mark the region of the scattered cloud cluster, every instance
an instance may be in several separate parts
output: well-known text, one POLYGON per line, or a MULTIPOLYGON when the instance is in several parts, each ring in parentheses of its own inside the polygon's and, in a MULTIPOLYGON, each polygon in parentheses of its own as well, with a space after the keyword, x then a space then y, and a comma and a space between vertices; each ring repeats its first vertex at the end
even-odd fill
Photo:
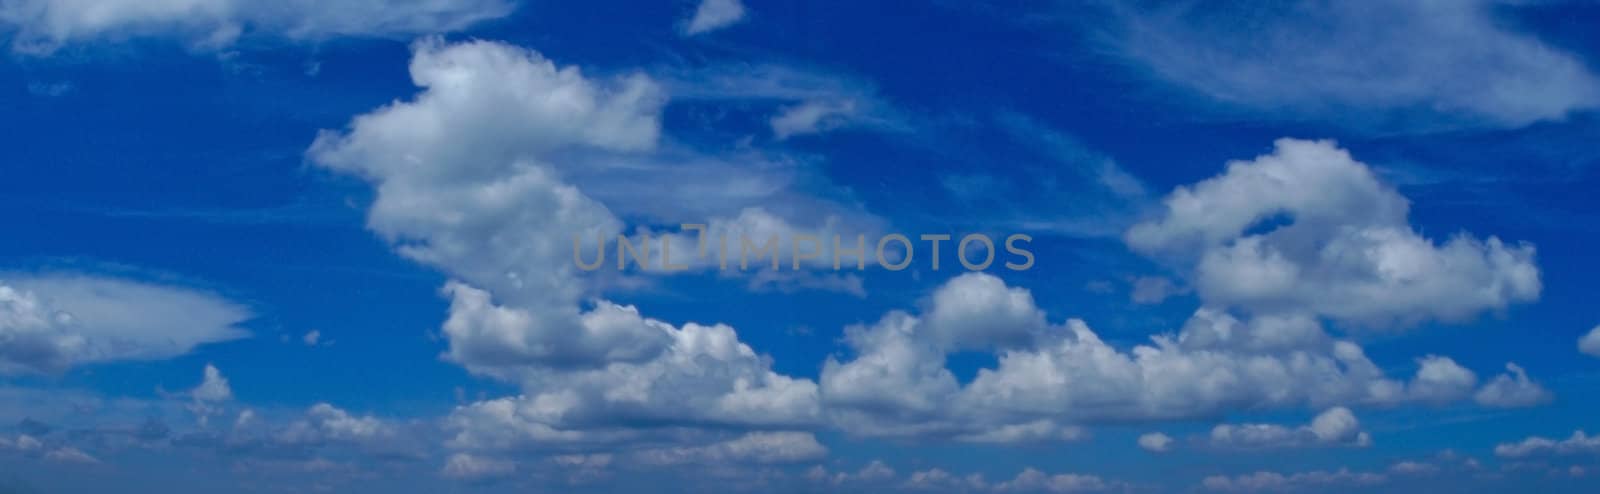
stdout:
MULTIPOLYGON (((1029 290, 984 273, 964 273, 940 284, 915 307, 845 328, 844 351, 825 359, 816 380, 783 374, 731 326, 711 321, 670 323, 604 297, 612 288, 642 282, 622 274, 586 276, 573 270, 570 248, 653 234, 680 253, 695 250, 676 222, 707 223, 709 233, 871 232, 883 223, 846 200, 810 193, 806 166, 779 152, 749 148, 718 154, 691 150, 663 130, 663 115, 672 100, 747 99, 778 103, 766 124, 777 141, 849 127, 896 128, 900 122, 871 88, 780 67, 741 67, 692 75, 633 72, 598 76, 506 43, 425 38, 413 44, 409 74, 419 93, 357 116, 344 129, 323 131, 305 153, 313 164, 372 184, 367 226, 403 256, 445 273, 444 360, 516 389, 508 395, 462 403, 435 423, 397 421, 320 402, 289 414, 268 414, 234 403, 233 387, 220 369, 207 363, 198 385, 162 404, 192 411, 197 425, 175 432, 157 418, 134 430, 0 436, 0 451, 61 463, 99 463, 65 438, 190 449, 250 464, 326 470, 348 454, 434 466, 447 479, 487 483, 552 468, 576 483, 615 468, 703 467, 710 472, 777 476, 829 458, 818 433, 837 430, 852 436, 1015 445, 1084 441, 1095 424, 1208 419, 1239 410, 1321 410, 1306 424, 1222 423, 1188 444, 1247 450, 1372 445, 1352 408, 1467 402, 1498 409, 1546 404, 1554 397, 1515 362, 1487 381, 1449 357, 1426 353, 1407 376, 1373 362, 1361 346, 1334 329, 1406 328, 1430 322, 1460 322, 1538 299, 1543 288, 1533 246, 1463 232, 1435 241, 1409 223, 1410 201, 1332 141, 1278 140, 1269 154, 1230 163, 1220 175, 1174 189, 1148 218, 1122 231, 1127 246, 1172 268, 1176 276, 1134 278, 1130 299, 1151 306, 1190 292, 1203 304, 1178 328, 1155 328, 1132 345, 1106 340, 1084 320, 1048 315, 1029 290), (994 361, 960 379, 951 359, 977 353, 994 361)), ((1386 7, 1418 27, 1364 26, 1357 30, 1405 47, 1334 68, 1326 61, 1370 46, 1295 28, 1312 15, 1351 25, 1368 15, 1343 6, 1292 7, 1263 26, 1272 35, 1260 59, 1173 56, 1179 46, 1214 50, 1234 33, 1184 12, 1128 17, 1124 53, 1204 93, 1237 103, 1312 111, 1328 103, 1465 116, 1495 125, 1518 126, 1592 108, 1600 98, 1593 76, 1572 57, 1491 24, 1485 7, 1469 3, 1386 7), (1412 71, 1456 71, 1481 64, 1520 69, 1441 83, 1412 71)), ((101 277, 47 275, 0 279, 0 375, 57 374, 88 363, 173 358, 202 345, 243 337, 249 309, 201 290, 101 277)), ((511 13, 510 0, 291 2, 271 8, 225 0, 87 1, 21 0, 0 5, 0 28, 13 32, 12 50, 43 55, 73 43, 161 35, 220 50, 251 34, 310 41, 338 36, 404 36, 454 30, 511 13)), ((1129 490, 1131 485, 1093 475, 1025 470, 1004 481, 928 468, 905 476, 875 460, 856 471, 807 470, 806 478, 824 490, 1069 493, 1129 490)), ((1220 492, 1280 491, 1302 487, 1352 489, 1442 471, 1443 461, 1401 461, 1380 474, 1340 470, 1206 477, 1200 488, 1220 492)), ((1579 431, 1563 441, 1534 436, 1494 448, 1506 460, 1600 452, 1600 442, 1579 431)), ((1145 186, 1108 159, 1096 158, 1088 171, 1121 213, 1146 198, 1145 186)), ((681 30, 689 37, 728 27, 747 16, 740 0, 703 0, 681 30)), ((783 280, 751 279, 751 284, 811 283, 863 293, 859 281, 800 276, 783 280)), ((1179 448, 1173 436, 1152 431, 1137 437, 1137 447, 1159 454, 1179 448)), ((1600 356, 1600 327, 1578 340, 1580 352, 1600 356)), ((298 339, 307 346, 331 345, 314 329, 298 339)))
POLYGON ((1365 472, 1353 472, 1347 469, 1342 469, 1335 471, 1315 471, 1295 473, 1289 475, 1265 471, 1235 476, 1213 476, 1205 478, 1201 484, 1204 489, 1216 492, 1279 492, 1307 488, 1334 488, 1345 490, 1366 487, 1386 483, 1389 479, 1385 474, 1365 472))
POLYGON ((16 0, 0 4, 0 32, 10 31, 12 51, 34 55, 47 55, 69 44, 146 37, 176 38, 204 51, 228 49, 242 36, 261 35, 295 40, 318 41, 335 37, 403 37, 458 30, 483 21, 510 15, 515 6, 511 0, 442 0, 426 1, 366 0, 335 2, 312 0, 292 0, 266 3, 234 0, 16 0))
POLYGON ((854 472, 831 472, 819 465, 808 471, 806 477, 814 484, 826 486, 828 491, 887 491, 891 489, 910 492, 1022 493, 1045 493, 1058 494, 1125 491, 1129 487, 1126 483, 1086 474, 1064 473, 1051 474, 1031 467, 1025 468, 1013 478, 996 482, 987 480, 981 472, 960 476, 938 468, 915 471, 901 478, 897 471, 877 459, 854 472))

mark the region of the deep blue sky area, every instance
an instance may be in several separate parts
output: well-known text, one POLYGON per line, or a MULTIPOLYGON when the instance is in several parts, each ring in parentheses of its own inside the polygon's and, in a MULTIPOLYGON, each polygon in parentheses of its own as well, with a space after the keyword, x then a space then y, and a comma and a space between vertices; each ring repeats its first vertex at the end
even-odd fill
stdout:
POLYGON ((0 1, 0 7, 0 492, 728 492, 1592 492, 1600 489, 1600 397, 1600 311, 1595 308, 1600 215, 1600 8, 1588 2, 1145 3, 864 2, 439 0, 261 4, 223 0, 0 1), (703 258, 681 272, 614 267, 616 237, 694 247, 687 222, 736 239, 780 238, 781 269, 722 269, 703 258), (832 269, 832 238, 865 235, 868 249, 895 232, 914 241, 908 268, 832 269), (978 272, 960 265, 954 241, 975 233, 994 239, 996 263, 978 272), (598 271, 573 266, 571 238, 600 234, 614 250, 598 271), (1027 234, 1030 270, 1008 269, 1004 238, 1027 234), (821 260, 791 262, 799 235, 821 238, 821 260), (923 234, 948 234, 935 271, 923 234))

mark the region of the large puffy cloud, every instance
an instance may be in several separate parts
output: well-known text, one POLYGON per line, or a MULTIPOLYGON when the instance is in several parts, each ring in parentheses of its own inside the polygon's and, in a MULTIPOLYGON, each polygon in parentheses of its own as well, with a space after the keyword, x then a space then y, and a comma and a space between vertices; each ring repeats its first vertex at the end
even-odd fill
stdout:
POLYGON ((481 21, 502 17, 513 11, 514 3, 509 0, 431 0, 423 1, 363 0, 332 2, 309 0, 258 2, 238 0, 16 0, 0 4, 0 29, 13 30, 12 49, 25 53, 47 54, 69 43, 148 36, 181 38, 205 48, 218 48, 230 45, 242 35, 261 34, 298 40, 317 40, 339 36, 396 37, 458 30, 481 21))
POLYGON ((768 360, 756 354, 749 346, 739 342, 732 328, 689 323, 681 328, 665 327, 673 342, 656 358, 639 363, 614 362, 600 369, 553 371, 529 369, 521 381, 525 395, 475 403, 455 409, 446 423, 455 434, 451 445, 464 449, 495 450, 585 448, 673 433, 672 427, 806 427, 814 424, 819 414, 816 385, 808 380, 792 378, 772 372, 768 360))
POLYGON ((1210 305, 1238 308, 1254 313, 1303 312, 1368 326, 1406 325, 1426 320, 1460 321, 1486 311, 1536 299, 1542 287, 1532 245, 1508 245, 1494 236, 1482 241, 1461 232, 1441 244, 1420 235, 1407 223, 1408 201, 1332 142, 1279 139, 1273 153, 1248 161, 1232 161, 1222 175, 1174 190, 1164 201, 1165 211, 1157 218, 1134 226, 1124 236, 1131 247, 1145 253, 1171 259, 1195 270, 1192 282, 1201 298, 1210 305))
POLYGON ((1290 117, 1335 115, 1344 123, 1367 128, 1430 128, 1468 126, 1520 126, 1600 106, 1600 82, 1579 57, 1520 32, 1495 16, 1512 3, 1478 0, 1442 2, 1300 2, 1263 6, 1245 1, 1199 8, 1183 2, 1150 9, 1123 9, 1123 26, 1110 37, 1121 54, 1149 68, 1158 77, 1203 93, 1211 99, 1290 117))
MULTIPOLYGON (((313 161, 330 169, 360 176, 373 183, 377 191, 367 223, 407 257, 439 268, 455 278, 442 289, 452 303, 442 331, 449 347, 444 357, 474 372, 521 386, 522 394, 462 405, 445 420, 450 446, 467 454, 444 467, 464 478, 502 471, 495 456, 533 451, 583 452, 618 449, 634 443, 675 444, 701 455, 721 454, 716 444, 740 429, 789 430, 814 427, 820 414, 815 383, 774 373, 769 359, 755 352, 728 325, 687 323, 677 326, 645 317, 634 308, 595 297, 607 280, 604 272, 582 277, 574 267, 574 237, 593 249, 625 233, 625 219, 608 207, 614 197, 649 195, 623 192, 642 175, 659 177, 655 188, 673 189, 673 150, 662 149, 660 115, 667 96, 661 85, 641 73, 593 79, 574 67, 560 67, 532 51, 492 42, 445 43, 432 38, 415 44, 410 74, 422 93, 355 118, 346 132, 324 132, 307 152, 313 161), (587 194, 599 190, 604 202, 587 194)), ((794 231, 793 218, 740 205, 771 197, 795 198, 785 187, 754 184, 748 194, 739 187, 688 193, 720 206, 713 211, 664 204, 691 204, 695 201, 669 201, 645 206, 619 198, 625 209, 654 209, 650 217, 709 224, 708 233, 794 231)), ((757 437, 725 448, 780 448, 781 443, 757 437)), ((688 254, 696 251, 683 235, 667 239, 688 254)), ((765 176, 736 173, 721 180, 765 176)), ((705 170, 693 160, 682 169, 705 170)))
MULTIPOLYGON (((837 426, 862 435, 972 438, 1022 424, 1044 424, 1062 431, 1081 423, 1197 417, 1241 408, 1323 408, 1344 404, 1388 405, 1419 402, 1447 402, 1470 397, 1477 376, 1448 358, 1433 356, 1420 359, 1417 374, 1406 382, 1387 376, 1356 344, 1331 338, 1309 317, 1261 317, 1245 322, 1213 309, 1200 309, 1177 334, 1157 334, 1147 343, 1123 351, 1106 343, 1081 320, 1050 324, 1025 290, 1011 288, 988 274, 971 273, 956 277, 934 292, 922 316, 894 310, 873 325, 847 328, 846 341, 854 352, 854 359, 826 361, 819 384, 827 413, 837 426), (998 362, 963 385, 944 364, 948 354, 964 350, 986 350, 996 353, 998 362)), ((1360 443, 1353 416, 1338 408, 1305 430, 1320 441, 1360 443)))
POLYGON ((252 316, 246 308, 205 291, 119 279, 84 275, 45 275, 41 276, 10 276, 0 279, 0 374, 37 373, 58 373, 75 366, 112 361, 165 359, 186 353, 198 345, 236 339, 248 334, 237 325, 252 316))
MULTIPOLYGON (((649 255, 658 274, 665 245, 673 248, 673 261, 708 270, 717 264, 715 253, 702 251, 695 234, 649 227, 653 224, 707 224, 708 245, 725 236, 735 252, 741 235, 759 243, 776 233, 782 245, 792 245, 796 231, 827 237, 833 234, 871 234, 883 227, 857 209, 795 190, 808 172, 791 160, 750 152, 715 157, 661 144, 661 112, 669 93, 693 93, 693 88, 661 83, 640 73, 604 78, 586 77, 578 67, 560 67, 535 52, 489 41, 449 44, 432 38, 418 43, 410 66, 412 79, 423 91, 411 101, 397 102, 354 119, 346 132, 323 132, 307 153, 314 162, 331 169, 362 176, 376 184, 379 193, 369 212, 369 227, 393 241, 403 255, 446 269, 449 273, 510 303, 559 316, 569 328, 575 327, 575 302, 597 275, 578 280, 573 274, 575 237, 588 257, 623 234, 657 236, 649 255), (626 233, 622 217, 646 222, 626 233)), ((811 265, 832 267, 831 242, 823 242, 825 250, 811 265)), ((613 248, 607 260, 621 258, 613 248)))

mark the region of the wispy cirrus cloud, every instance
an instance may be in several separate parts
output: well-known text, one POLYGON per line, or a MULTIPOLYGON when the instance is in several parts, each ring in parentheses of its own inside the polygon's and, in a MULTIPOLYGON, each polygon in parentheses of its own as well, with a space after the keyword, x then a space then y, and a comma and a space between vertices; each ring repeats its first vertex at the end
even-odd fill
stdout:
POLYGON ((1114 21, 1100 39, 1112 53, 1148 70, 1153 77, 1224 103, 1290 119, 1309 117, 1359 128, 1385 130, 1478 127, 1521 127, 1538 121, 1561 120, 1570 113, 1591 110, 1600 105, 1600 81, 1581 58, 1515 28, 1501 16, 1518 7, 1512 2, 1476 0, 1451 2, 1297 2, 1272 4, 1165 2, 1147 8, 1115 7, 1114 21))

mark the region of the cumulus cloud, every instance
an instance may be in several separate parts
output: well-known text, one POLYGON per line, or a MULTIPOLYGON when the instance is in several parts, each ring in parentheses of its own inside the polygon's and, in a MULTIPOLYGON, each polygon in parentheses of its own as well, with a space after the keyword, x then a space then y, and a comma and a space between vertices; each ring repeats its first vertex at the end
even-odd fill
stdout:
POLYGON ((208 402, 217 402, 226 401, 232 398, 232 391, 228 381, 214 365, 207 364, 203 370, 202 383, 190 391, 190 395, 197 401, 208 402))
POLYGON ((1596 326, 1578 340, 1578 348, 1581 353, 1593 356, 1600 357, 1600 326, 1596 326))
POLYGON ((403 37, 458 30, 482 21, 504 17, 515 8, 511 0, 436 0, 432 1, 366 0, 331 2, 312 0, 294 0, 266 3, 236 0, 16 0, 0 4, 0 31, 12 31, 12 50, 44 56, 68 44, 142 37, 177 38, 202 49, 225 49, 242 36, 261 35, 294 40, 314 41, 343 36, 370 37, 403 37))
MULTIPOLYGON (((852 206, 820 199, 798 190, 797 183, 815 181, 794 161, 751 152, 720 156, 661 146, 661 111, 668 98, 720 83, 701 80, 689 85, 664 84, 640 72, 605 78, 586 77, 579 68, 559 66, 536 52, 494 42, 447 43, 431 38, 414 45, 411 78, 423 91, 410 101, 398 102, 355 118, 346 132, 324 131, 307 152, 312 161, 330 169, 364 177, 377 187, 378 195, 368 212, 368 227, 392 241, 403 256, 446 269, 463 282, 550 317, 550 323, 574 328, 577 302, 587 289, 616 278, 610 269, 581 278, 574 275, 574 240, 580 240, 583 253, 594 253, 626 232, 636 247, 647 233, 659 240, 647 256, 660 275, 664 258, 687 264, 699 272, 717 266, 719 260, 702 248, 699 235, 641 224, 626 230, 621 216, 675 227, 682 222, 708 225, 703 238, 762 239, 777 233, 781 245, 793 245, 796 231, 826 237, 833 233, 870 234, 882 229, 878 220, 852 206)), ((811 266, 833 266, 830 246, 811 266)), ((768 90, 755 89, 750 97, 763 97, 768 90)))
POLYGON ((199 422, 203 427, 207 424, 210 416, 222 413, 221 404, 232 399, 233 395, 227 378, 223 376, 219 369, 213 365, 207 364, 204 368, 201 383, 187 393, 192 400, 188 407, 195 414, 199 422))
MULTIPOLYGON (((939 468, 935 468, 913 472, 898 483, 898 487, 907 491, 940 492, 1031 493, 1073 493, 1119 491, 1127 490, 1128 483, 1105 479, 1095 475, 1072 473, 1048 473, 1028 466, 1011 479, 992 483, 977 473, 960 476, 939 468)), ((829 472, 825 467, 817 466, 808 471, 807 478, 813 482, 829 484, 835 489, 843 487, 851 491, 876 487, 875 491, 882 490, 897 478, 897 472, 879 460, 874 460, 857 472, 829 472)))
POLYGON ((1451 358, 1434 355, 1428 355, 1418 360, 1418 369, 1408 388, 1412 396, 1418 400, 1438 404, 1454 401, 1470 393, 1477 382, 1476 373, 1459 365, 1451 358))
POLYGON ((1548 402, 1553 398, 1552 394, 1540 385, 1529 378, 1525 370, 1514 363, 1506 363, 1507 373, 1498 375, 1479 390, 1474 397, 1475 401, 1481 405, 1502 408, 1518 408, 1534 406, 1548 402))
POLYGON ((1477 126, 1517 127, 1543 120, 1553 120, 1600 105, 1600 82, 1578 57, 1520 31, 1495 16, 1508 3, 1479 0, 1448 2, 1385 2, 1354 4, 1343 2, 1303 2, 1266 7, 1242 2, 1201 8, 1184 3, 1145 10, 1126 9, 1120 17, 1125 22, 1110 38, 1122 55, 1147 67, 1156 77, 1194 90, 1216 100, 1289 117, 1337 115, 1347 124, 1378 129, 1477 126))
MULTIPOLYGON (((1117 421, 1189 418, 1241 408, 1330 407, 1340 403, 1376 405, 1460 400, 1471 396, 1477 377, 1448 358, 1432 356, 1420 360, 1417 374, 1405 382, 1388 376, 1355 344, 1330 338, 1313 319, 1261 317, 1245 323, 1219 311, 1201 308, 1177 334, 1156 334, 1146 343, 1123 351, 1106 343, 1080 319, 1051 324, 1026 290, 1009 287, 992 275, 971 273, 956 277, 934 292, 921 315, 894 310, 872 325, 847 328, 845 340, 854 352, 854 359, 829 358, 819 381, 822 401, 833 424, 858 434, 886 436, 959 437, 1044 421, 1057 426, 1117 421), (973 350, 994 352, 999 363, 962 384, 944 364, 950 353, 973 350)), ((1339 442, 1361 443, 1350 411, 1336 408, 1306 429, 1309 436, 1339 442)))
MULTIPOLYGON (((661 147, 661 112, 669 92, 651 77, 632 73, 606 78, 589 77, 576 67, 560 67, 538 53, 489 41, 450 44, 431 38, 413 45, 412 80, 424 90, 414 97, 354 118, 346 131, 325 131, 308 150, 310 160, 332 170, 363 177, 378 191, 368 212, 368 227, 390 241, 402 255, 445 271, 454 279, 441 289, 451 306, 441 331, 449 347, 443 357, 479 374, 521 386, 522 394, 461 405, 445 421, 450 447, 473 455, 560 449, 577 454, 623 443, 661 441, 694 449, 729 440, 726 430, 773 429, 774 433, 816 427, 821 413, 815 383, 771 371, 771 361, 740 340, 732 326, 689 322, 678 326, 643 316, 637 309, 600 298, 605 275, 584 276, 573 267, 574 237, 593 253, 597 243, 625 234, 625 223, 612 204, 709 224, 708 232, 788 232, 819 225, 838 229, 835 216, 812 223, 794 223, 829 207, 789 207, 789 214, 745 206, 773 198, 772 207, 817 204, 763 184, 747 195, 735 184, 687 191, 695 200, 639 203, 641 174, 661 173, 660 180, 641 179, 662 191, 685 178, 664 173, 695 169, 701 155, 676 169, 659 161, 682 155, 661 147), (679 204, 723 203, 717 210, 684 209, 679 204)), ((678 252, 694 252, 692 239, 681 235, 668 236, 678 252)), ((731 166, 717 183, 755 176, 731 166)))
POLYGON ((1011 480, 999 483, 994 486, 994 492, 1029 492, 1066 493, 1097 492, 1109 490, 1117 485, 1097 476, 1084 474, 1048 474, 1032 468, 1026 468, 1011 480))
POLYGON ((457 453, 450 456, 440 474, 447 478, 477 481, 510 476, 515 470, 515 464, 510 461, 475 456, 464 453, 457 453))
POLYGON ((1344 407, 1333 407, 1319 414, 1308 424, 1293 429, 1275 424, 1243 424, 1239 425, 1225 424, 1214 427, 1209 437, 1210 444, 1215 447, 1230 448, 1257 448, 1264 449, 1321 445, 1343 445, 1365 447, 1371 444, 1370 434, 1360 430, 1359 421, 1349 409, 1344 407))
POLYGON ((744 18, 746 12, 741 0, 701 0, 692 17, 684 27, 684 34, 692 36, 731 26, 744 18))
POLYGON ((629 429, 625 423, 676 424, 682 426, 805 427, 815 423, 820 413, 815 384, 808 380, 792 378, 771 372, 769 361, 738 340, 732 328, 725 326, 706 326, 690 323, 680 328, 664 326, 672 343, 653 359, 636 363, 616 362, 599 369, 552 371, 531 370, 521 377, 525 395, 480 402, 457 408, 446 421, 449 429, 456 432, 450 444, 457 448, 499 450, 535 447, 582 447, 638 439, 651 431, 629 429))
POLYGON ((46 275, 38 276, 8 276, 0 280, 0 374, 58 373, 80 365, 114 361, 166 359, 184 354, 199 345, 236 339, 248 335, 238 324, 252 317, 248 309, 215 295, 193 289, 87 275, 46 275))
POLYGON ((908 476, 902 487, 909 490, 918 491, 945 492, 977 491, 986 490, 990 486, 981 474, 971 474, 964 477, 959 477, 942 469, 934 468, 927 470, 914 472, 908 476))
POLYGON ((1557 440, 1536 436, 1529 437, 1519 442, 1498 444, 1494 449, 1495 455, 1504 458, 1522 458, 1542 456, 1558 456, 1600 453, 1600 437, 1593 437, 1586 435, 1584 431, 1580 430, 1574 432, 1569 438, 1562 440, 1557 440))
POLYGON ((1256 314, 1303 312, 1366 326, 1403 326, 1427 320, 1462 321, 1482 312, 1538 299, 1542 284, 1531 244, 1510 245, 1493 236, 1483 241, 1461 232, 1441 244, 1420 235, 1407 221, 1409 202, 1392 187, 1379 181, 1370 168, 1330 142, 1279 139, 1272 153, 1249 161, 1231 161, 1222 175, 1176 189, 1164 199, 1164 213, 1129 229, 1124 238, 1137 251, 1168 259, 1194 269, 1192 284, 1207 305, 1238 308, 1256 314))
POLYGON ((1169 436, 1163 433, 1157 432, 1151 432, 1139 436, 1136 443, 1143 449, 1153 452, 1164 452, 1169 451, 1174 440, 1169 436))
POLYGON ((836 486, 847 484, 885 484, 894 479, 897 475, 896 471, 880 460, 875 459, 855 472, 835 472, 831 473, 825 468, 819 465, 807 471, 806 477, 809 481, 831 484, 836 486))

